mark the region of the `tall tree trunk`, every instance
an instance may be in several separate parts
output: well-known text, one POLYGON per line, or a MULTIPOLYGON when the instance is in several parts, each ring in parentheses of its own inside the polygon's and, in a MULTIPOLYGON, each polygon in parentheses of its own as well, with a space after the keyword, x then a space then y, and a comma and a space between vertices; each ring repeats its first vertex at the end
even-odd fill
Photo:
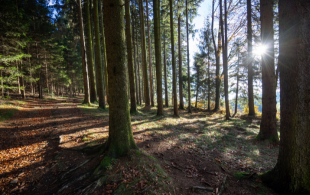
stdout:
POLYGON ((173 15, 173 11, 172 4, 173 4, 172 0, 169 0, 170 4, 170 20, 171 38, 171 45, 172 61, 172 65, 173 83, 173 97, 174 111, 174 115, 177 116, 179 115, 178 112, 177 92, 176 87, 176 64, 175 60, 174 43, 174 32, 173 15))
POLYGON ((149 89, 148 82, 147 65, 146 47, 145 29, 144 20, 143 4, 143 0, 139 0, 140 19, 141 39, 141 43, 142 61, 143 78, 144 86, 144 93, 145 103, 145 107, 150 106, 149 89))
POLYGON ((165 32, 166 32, 164 29, 164 72, 165 88, 165 106, 168 107, 169 105, 168 93, 167 84, 167 72, 166 57, 166 45, 165 47, 166 41, 166 37, 165 32))
POLYGON ((151 104, 152 108, 154 105, 154 97, 153 84, 152 71, 151 54, 151 41, 149 27, 149 22, 148 5, 148 0, 146 0, 146 10, 147 24, 148 40, 148 44, 149 60, 149 70, 150 86, 150 90, 151 104))
POLYGON ((266 46, 266 53, 262 57, 262 114, 262 118, 260 127, 260 131, 257 137, 262 140, 269 139, 273 141, 278 141, 278 138, 276 122, 277 122, 276 115, 276 99, 275 76, 274 53, 274 43, 273 20, 273 2, 266 0, 260 0, 261 20, 261 28, 262 44, 266 46))
POLYGON ((281 122, 280 120, 280 141, 278 161, 274 169, 266 173, 262 179, 269 185, 276 189, 280 194, 301 195, 306 195, 310 194, 310 141, 310 122, 309 118, 310 114, 310 79, 309 75, 310 69, 310 41, 310 2, 306 0, 297 0, 293 1, 287 0, 279 0, 279 45, 280 91, 281 122))
POLYGON ((80 33, 80 41, 81 49, 82 61, 83 71, 84 95, 84 99, 83 103, 86 104, 90 104, 89 84, 88 69, 87 64, 87 60, 85 44, 84 35, 83 21, 82 14, 81 0, 78 0, 77 4, 78 4, 79 23, 80 33))
POLYGON ((97 99, 96 94, 96 88, 94 72, 93 53, 92 36, 92 32, 90 14, 90 6, 89 4, 90 0, 85 0, 84 2, 85 8, 85 12, 86 20, 85 18, 86 24, 85 23, 86 38, 87 56, 87 63, 89 72, 90 96, 90 102, 94 103, 97 99))
POLYGON ((238 98, 239 82, 239 44, 238 47, 238 57, 237 66, 237 70, 236 81, 237 79, 236 83, 237 81, 236 86, 236 90, 235 94, 236 92, 235 101, 235 112, 233 116, 233 117, 237 114, 238 102, 238 98))
POLYGON ((249 116, 254 116, 255 114, 254 102, 253 85, 253 69, 252 64, 253 66, 252 40, 252 23, 251 4, 251 0, 247 0, 247 32, 248 50, 248 100, 249 112, 249 116))
POLYGON ((161 52, 161 42, 160 23, 160 0, 153 0, 154 20, 154 24, 155 44, 155 50, 156 64, 156 68, 157 96, 157 105, 158 109, 157 111, 157 115, 163 115, 163 109, 162 90, 162 71, 161 52))
MULTIPOLYGON (((4 88, 3 79, 1 79, 1 89, 2 93, 1 91, 1 97, 4 97, 4 88)), ((1 78, 3 75, 2 74, 2 70, 0 70, 1 74, 1 78)))
POLYGON ((131 149, 136 149, 137 147, 134 141, 131 126, 130 114, 127 93, 127 84, 128 86, 125 59, 125 43, 124 14, 124 10, 122 6, 125 2, 122 0, 103 0, 104 12, 104 18, 106 42, 106 48, 107 58, 109 62, 108 67, 108 83, 110 99, 109 100, 109 137, 106 145, 108 150, 107 156, 114 157, 125 155, 131 149))
POLYGON ((210 70, 210 46, 208 42, 208 74, 207 72, 208 76, 208 111, 212 110, 211 109, 210 106, 211 100, 211 96, 210 98, 211 94, 211 85, 210 70))
POLYGON ((179 108, 182 109, 184 109, 183 97, 183 93, 182 84, 183 84, 182 79, 182 54, 181 45, 182 47, 181 38, 181 18, 179 14, 178 21, 178 49, 179 65, 179 92, 180 104, 179 108))
POLYGON ((220 68, 220 54, 221 50, 220 37, 220 29, 221 23, 220 25, 221 20, 219 23, 218 40, 218 48, 216 45, 214 33, 214 12, 215 12, 214 8, 215 0, 213 0, 212 3, 212 20, 211 24, 212 34, 212 39, 214 47, 215 56, 216 60, 216 85, 215 106, 214 111, 218 111, 219 110, 220 98, 220 74, 219 76, 220 68))
POLYGON ((134 14, 132 18, 132 36, 133 44, 134 62, 135 84, 136 100, 136 104, 139 104, 139 99, 138 88, 137 67, 136 60, 137 62, 136 56, 135 35, 135 18, 136 16, 134 11, 134 14))
POLYGON ((223 64, 224 82, 224 88, 225 100, 226 116, 226 120, 229 120, 230 114, 229 106, 228 87, 228 72, 227 47, 227 0, 224 0, 224 4, 225 18, 224 23, 222 20, 222 15, 223 17, 222 10, 222 0, 220 0, 220 20, 222 21, 221 24, 221 31, 223 32, 222 36, 223 50, 223 64), (225 25, 225 32, 223 29, 223 24, 225 25))
POLYGON ((102 7, 103 7, 100 0, 98 0, 99 7, 100 13, 101 20, 100 18, 101 25, 102 41, 102 60, 103 78, 103 83, 104 81, 103 88, 104 100, 104 104, 106 103, 105 100, 105 96, 107 93, 107 98, 108 100, 108 96, 107 91, 108 93, 107 86, 107 65, 106 48, 104 32, 103 15, 103 11, 102 7))
POLYGON ((197 70, 197 78, 196 91, 196 95, 195 108, 197 108, 198 98, 199 83, 199 71, 201 70, 197 70))
POLYGON ((141 87, 141 83, 140 70, 139 57, 139 53, 138 40, 138 34, 136 38, 137 42, 137 56, 138 60, 137 58, 138 73, 138 81, 139 85, 138 83, 139 89, 139 105, 143 104, 142 103, 141 87))
POLYGON ((96 49, 96 59, 97 77, 97 83, 98 89, 97 87, 99 99, 99 107, 103 109, 105 109, 105 104, 104 89, 103 85, 104 87, 103 81, 104 83, 103 75, 103 71, 101 61, 101 49, 99 29, 99 25, 98 4, 98 0, 94 0, 94 9, 93 13, 94 17, 95 35, 96 45, 95 43, 96 49))
POLYGON ((127 49, 127 53, 128 69, 130 88, 130 99, 131 105, 130 112, 132 113, 136 112, 137 108, 136 107, 135 92, 133 67, 132 50, 131 30, 130 7, 129 2, 125 2, 125 9, 126 27, 126 31, 127 49))
POLYGON ((23 100, 24 99, 26 99, 25 90, 26 92, 25 84, 24 83, 24 79, 22 75, 20 78, 22 90, 21 91, 23 100))
MULTIPOLYGON (((18 90, 18 94, 21 94, 20 83, 20 78, 18 75, 17 80, 18 90)), ((16 61, 16 64, 17 72, 19 72, 19 68, 18 63, 20 62, 16 61)))
POLYGON ((188 73, 188 105, 189 103, 188 107, 188 111, 189 113, 193 112, 191 110, 191 98, 190 81, 190 69, 189 52, 189 40, 188 23, 188 9, 187 0, 186 1, 186 26, 187 42, 187 62, 188 68, 187 66, 188 70, 187 69, 188 73))

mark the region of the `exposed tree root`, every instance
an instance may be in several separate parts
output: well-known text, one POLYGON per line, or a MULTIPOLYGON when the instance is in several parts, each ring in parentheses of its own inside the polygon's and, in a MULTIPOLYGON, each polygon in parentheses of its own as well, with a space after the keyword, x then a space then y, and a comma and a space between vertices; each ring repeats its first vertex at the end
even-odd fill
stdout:
POLYGON ((71 186, 77 182, 82 180, 86 178, 92 174, 90 173, 92 172, 88 171, 87 172, 83 174, 75 179, 70 178, 68 182, 64 182, 66 183, 61 185, 63 186, 57 191, 57 194, 61 193, 62 191, 71 186))

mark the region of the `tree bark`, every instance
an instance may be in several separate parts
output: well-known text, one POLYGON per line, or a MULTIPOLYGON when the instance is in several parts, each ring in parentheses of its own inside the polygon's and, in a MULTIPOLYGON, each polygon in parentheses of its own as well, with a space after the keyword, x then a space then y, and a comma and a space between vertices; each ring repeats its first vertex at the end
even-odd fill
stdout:
POLYGON ((174 103, 173 101, 174 107, 174 115, 177 116, 179 115, 178 112, 177 92, 176 91, 176 64, 175 60, 174 45, 174 30, 173 17, 172 0, 169 0, 170 4, 170 21, 171 39, 171 45, 172 61, 172 65, 173 83, 173 97, 174 103))
POLYGON ((106 49, 108 65, 108 83, 110 99, 109 100, 109 137, 106 145, 108 150, 107 155, 111 157, 115 157, 125 155, 131 149, 138 149, 133 138, 128 100, 127 91, 128 86, 125 59, 125 42, 124 11, 123 7, 124 1, 122 0, 103 0, 104 14, 104 18, 106 42, 106 49))
POLYGON ((162 90, 162 71, 161 52, 161 42, 160 23, 160 0, 153 0, 154 20, 154 24, 155 44, 155 50, 156 64, 156 68, 157 96, 157 107, 158 107, 157 111, 157 115, 163 115, 163 109, 162 90))
MULTIPOLYGON (((211 96, 210 98, 211 94, 211 85, 210 70, 210 45, 208 42, 208 111, 212 110, 211 109, 210 105, 211 101, 211 96)), ((213 29, 212 30, 213 32, 213 29)))
POLYGON ((219 22, 218 39, 218 48, 216 45, 214 33, 213 27, 214 29, 214 12, 215 12, 214 8, 215 0, 213 0, 212 5, 212 24, 211 24, 213 45, 214 45, 214 49, 216 60, 216 87, 215 106, 214 111, 218 111, 219 110, 220 98, 220 74, 219 76, 220 68, 220 54, 221 50, 220 37, 220 32, 221 21, 219 22))
POLYGON ((83 73, 84 93, 84 99, 83 103, 86 104, 90 104, 89 86, 88 68, 87 65, 87 59, 85 47, 84 33, 83 22, 82 13, 81 0, 78 0, 77 4, 78 4, 79 23, 80 37, 81 52, 82 58, 83 73))
POLYGON ((188 68, 187 66, 188 70, 187 69, 188 77, 188 105, 189 103, 188 108, 188 112, 191 113, 192 113, 191 108, 191 98, 190 81, 190 69, 189 52, 189 40, 188 23, 188 9, 187 0, 186 1, 186 27, 187 43, 187 62, 188 68))
POLYGON ((96 49, 96 59, 97 77, 97 87, 99 99, 99 107, 103 109, 105 109, 105 101, 104 92, 103 81, 104 83, 103 77, 103 73, 101 61, 101 48, 99 32, 99 24, 98 5, 98 0, 94 0, 94 21, 95 31, 95 35, 96 45, 95 43, 96 49))
POLYGON ((223 33, 222 37, 223 49, 223 65, 224 81, 224 85, 225 101, 226 115, 226 120, 229 120, 230 114, 229 106, 228 87, 228 68, 227 51, 227 43, 228 45, 227 38, 227 0, 224 0, 224 4, 225 18, 224 23, 225 27, 225 31, 223 30, 223 26, 222 15, 223 17, 222 10, 222 0, 220 0, 220 17, 222 22, 221 23, 221 30, 223 33))
POLYGON ((262 62, 261 60, 262 66, 262 118, 260 127, 260 131, 258 135, 258 139, 263 140, 268 139, 272 141, 278 141, 278 138, 276 122, 277 122, 276 115, 276 99, 275 76, 274 53, 274 43, 273 20, 273 1, 264 0, 260 0, 261 20, 261 28, 262 44, 267 47, 266 52, 262 56, 262 62))
POLYGON ((84 1, 85 9, 85 13, 86 19, 85 17, 86 25, 85 23, 86 38, 87 56, 88 68, 89 72, 90 96, 90 102, 94 103, 97 99, 96 94, 96 88, 94 72, 93 53, 92 36, 92 32, 90 14, 90 10, 89 1, 91 0, 86 0, 84 1))
POLYGON ((135 78, 135 84, 136 100, 136 104, 139 104, 139 99, 138 88, 137 67, 136 60, 137 62, 136 55, 136 51, 135 47, 136 49, 135 36, 135 11, 134 14, 132 18, 132 34, 133 46, 134 60, 133 58, 134 62, 134 66, 135 78))
POLYGON ((182 78, 182 54, 181 45, 182 47, 181 38, 181 18, 179 14, 178 19, 178 46, 179 68, 179 92, 180 104, 179 108, 182 109, 184 109, 183 96, 183 92, 182 85, 183 87, 182 83, 183 85, 182 78))
POLYGON ((280 127, 280 143, 278 161, 274 169, 266 173, 262 179, 267 184, 272 186, 279 194, 302 195, 310 194, 310 141, 310 122, 309 118, 310 108, 310 79, 309 75, 310 69, 310 41, 310 2, 306 0, 298 0, 294 1, 286 0, 279 0, 279 49, 280 93, 281 118, 280 127))
POLYGON ((108 102, 108 91, 107 87, 108 83, 107 78, 107 65, 106 48, 105 39, 104 30, 103 15, 103 11, 102 7, 103 7, 100 0, 98 0, 99 7, 100 7, 99 9, 101 13, 100 12, 101 20, 100 18, 101 24, 102 42, 102 58, 103 78, 103 82, 104 82, 103 86, 104 104, 106 103, 105 98, 106 95, 107 97, 107 104, 108 102))
POLYGON ((152 108, 154 105, 154 97, 153 84, 152 71, 151 54, 151 41, 149 27, 149 22, 148 5, 148 0, 146 0, 146 10, 147 24, 148 40, 148 44, 149 60, 149 70, 150 86, 150 90, 151 104, 152 108))
POLYGON ((168 107, 169 105, 168 93, 167 84, 167 72, 166 57, 166 39, 165 32, 166 32, 164 29, 164 72, 165 88, 165 107, 168 107))
POLYGON ((137 108, 136 107, 135 92, 133 67, 132 50, 131 30, 130 13, 130 7, 129 2, 126 2, 125 5, 125 9, 126 27, 127 53, 128 71, 129 76, 130 90, 130 99, 131 105, 130 112, 132 113, 136 112, 137 108))
POLYGON ((251 4, 251 0, 247 0, 247 31, 248 51, 248 96, 249 116, 254 116, 255 114, 254 102, 253 85, 253 68, 252 66, 253 62, 252 43, 252 13, 251 4))
POLYGON ((142 61, 143 78, 144 84, 144 89, 145 107, 151 106, 150 105, 149 89, 148 82, 147 65, 146 46, 145 28, 144 21, 143 2, 143 0, 139 0, 140 19, 141 38, 141 43, 142 61))

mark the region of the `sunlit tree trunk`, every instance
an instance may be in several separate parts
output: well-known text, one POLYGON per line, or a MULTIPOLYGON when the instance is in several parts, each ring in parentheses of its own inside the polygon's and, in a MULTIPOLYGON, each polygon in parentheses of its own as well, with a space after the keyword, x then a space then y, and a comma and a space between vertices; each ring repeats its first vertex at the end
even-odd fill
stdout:
POLYGON ((87 62, 89 74, 90 95, 90 100, 91 102, 95 102, 97 100, 96 93, 95 79, 94 72, 93 53, 92 36, 92 32, 90 14, 90 8, 89 1, 91 0, 86 0, 84 1, 85 9, 85 13, 86 19, 85 17, 86 25, 85 23, 86 39, 87 57, 87 62))
POLYGON ((251 0, 247 0, 247 32, 248 50, 248 100, 249 112, 249 116, 254 116, 255 114, 254 102, 253 85, 253 66, 252 68, 253 62, 252 43, 252 17, 251 0))
MULTIPOLYGON (((212 37, 214 48, 215 55, 216 61, 216 88, 215 93, 216 91, 215 100, 215 106, 214 111, 218 111, 219 110, 220 98, 220 74, 219 76, 220 68, 220 54, 221 50, 220 37, 220 28, 219 28, 218 33, 218 48, 216 45, 214 33, 214 12, 215 12, 214 8, 215 0, 213 0, 212 3, 212 21, 211 25, 212 33, 212 37)), ((220 26, 221 20, 219 23, 219 27, 221 27, 220 26)))
POLYGON ((149 60, 149 70, 150 86, 150 92, 151 102, 151 106, 154 106, 154 97, 153 84, 152 71, 151 54, 151 42, 149 26, 149 22, 148 5, 148 0, 146 0, 146 9, 147 25, 148 40, 148 44, 149 60))
POLYGON ((130 90, 130 98, 131 106, 130 111, 131 113, 136 112, 137 108, 136 107, 135 92, 133 67, 132 50, 131 30, 130 7, 129 2, 126 2, 125 5, 125 9, 126 27, 127 53, 128 72, 129 76, 130 90))
POLYGON ((135 84, 136 100, 136 104, 139 104, 139 99, 138 88, 137 67, 136 51, 135 34, 135 11, 134 14, 132 18, 132 34, 133 46, 134 60, 133 58, 134 62, 134 69, 135 73, 134 71, 135 77, 135 84))
POLYGON ((228 91, 228 70, 227 53, 227 4, 226 0, 224 0, 224 6, 225 16, 224 14, 225 19, 223 23, 222 17, 223 19, 222 4, 222 0, 220 0, 220 12, 221 28, 222 34, 223 52, 223 64, 224 82, 224 88, 225 100, 226 116, 226 120, 228 120, 230 116, 228 91), (223 26, 225 26, 225 30, 224 32, 223 26))
POLYGON ((273 20, 273 2, 266 0, 260 0, 261 20, 261 31, 262 43, 266 48, 266 52, 262 56, 262 62, 261 60, 262 68, 262 117, 259 134, 258 135, 258 139, 264 140, 269 139, 273 141, 278 141, 278 138, 276 122, 277 122, 276 115, 276 99, 275 76, 274 53, 274 43, 273 20))
POLYGON ((188 30, 189 32, 188 25, 188 9, 187 0, 186 1, 186 27, 187 43, 187 62, 188 68, 187 66, 188 70, 187 69, 188 73, 188 105, 189 103, 188 107, 188 111, 189 113, 193 112, 191 110, 191 98, 190 81, 190 67, 189 63, 190 65, 189 56, 189 34, 188 30))
POLYGON ((81 51, 82 61, 83 71, 84 95, 84 99, 83 103, 86 104, 90 104, 89 86, 88 70, 87 65, 87 59, 85 47, 84 33, 83 22, 82 13, 81 0, 78 0, 77 4, 78 4, 79 23, 80 33, 80 39, 81 51))
POLYGON ((143 0, 139 0, 140 19, 141 38, 141 43, 142 61, 143 79, 145 104, 145 107, 150 106, 149 88, 148 83, 147 64, 146 47, 145 28, 144 21, 143 4, 143 0))
POLYGON ((181 38, 181 18, 179 14, 178 19, 178 49, 179 65, 179 92, 180 104, 179 108, 182 109, 184 109, 183 96, 183 92, 182 83, 183 85, 182 78, 182 54, 181 45, 182 47, 181 38))
POLYGON ((166 41, 165 31, 166 32, 164 29, 164 72, 165 88, 165 106, 168 107, 169 105, 168 93, 167 86, 167 72, 166 57, 166 45, 165 47, 166 41))
POLYGON ((310 85, 310 79, 309 75, 310 69, 310 41, 310 2, 306 0, 279 0, 279 49, 280 95, 281 118, 280 125, 280 143, 278 161, 274 169, 266 173, 262 178, 265 183, 270 185, 281 194, 300 195, 306 195, 310 194, 310 141, 310 85))
POLYGON ((127 76, 125 60, 125 41, 124 10, 123 8, 124 0, 103 0, 104 12, 104 18, 106 42, 106 49, 108 64, 108 83, 110 97, 109 100, 109 137, 106 145, 108 150, 107 155, 113 157, 125 155, 131 149, 136 149, 137 147, 134 141, 131 126, 130 112, 127 94, 127 76))
POLYGON ((178 104, 177 99, 176 82, 176 64, 175 60, 174 43, 174 32, 173 15, 173 11, 172 4, 173 4, 172 0, 169 0, 170 4, 170 21, 171 39, 171 45, 172 61, 172 65, 173 83, 173 97, 174 111, 174 115, 177 116, 178 116, 178 104))
POLYGON ((103 82, 104 82, 103 77, 103 71, 101 61, 101 48, 99 31, 99 24, 98 5, 98 0, 94 0, 94 15, 93 13, 94 18, 95 36, 96 45, 95 43, 96 49, 96 60, 97 78, 97 87, 99 99, 99 107, 103 109, 105 109, 105 102, 103 82))
POLYGON ((153 0, 154 19, 154 23, 155 43, 156 70, 157 94, 157 105, 158 109, 157 111, 157 115, 163 115, 163 109, 162 90, 162 71, 161 52, 161 42, 160 23, 160 0, 153 0))

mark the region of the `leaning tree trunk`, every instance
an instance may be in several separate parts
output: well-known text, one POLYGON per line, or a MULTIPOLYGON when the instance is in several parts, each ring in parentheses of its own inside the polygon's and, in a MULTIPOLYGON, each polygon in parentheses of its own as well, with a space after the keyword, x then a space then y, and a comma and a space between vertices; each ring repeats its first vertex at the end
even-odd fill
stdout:
POLYGON ((173 97, 174 111, 174 115, 177 116, 179 115, 178 112, 177 92, 176 91, 176 64, 175 60, 174 45, 174 30, 173 17, 172 0, 169 0, 170 4, 170 20, 171 38, 171 46, 172 60, 172 64, 173 82, 173 97))
POLYGON ((127 55, 128 69, 130 88, 130 95, 131 105, 130 112, 132 113, 137 111, 136 107, 135 92, 133 67, 132 50, 131 30, 130 13, 130 7, 129 2, 127 3, 125 3, 125 9, 126 27, 126 31, 127 49, 127 55))
POLYGON ((122 0, 103 0, 104 14, 105 21, 104 19, 106 42, 106 49, 108 64, 108 83, 110 99, 109 100, 109 137, 106 145, 108 150, 107 155, 111 157, 115 157, 125 155, 131 149, 136 149, 137 147, 134 141, 131 127, 131 123, 129 106, 127 92, 128 87, 126 66, 125 61, 126 61, 125 48, 124 10, 122 6, 125 2, 122 0))
POLYGON ((156 68, 157 94, 157 105, 158 109, 157 111, 157 115, 163 115, 163 109, 162 90, 162 71, 161 52, 161 44, 160 21, 160 0, 153 0, 154 20, 154 24, 155 44, 155 48, 156 64, 156 68))
POLYGON ((83 72, 84 94, 84 99, 83 103, 86 104, 90 104, 89 86, 88 70, 87 65, 87 59, 85 47, 84 32, 83 26, 82 9, 81 4, 81 0, 78 0, 78 10, 79 18, 80 36, 81 53, 82 59, 83 72))
POLYGON ((84 4, 85 6, 85 14, 86 18, 85 19, 86 23, 85 26, 86 36, 87 42, 86 40, 87 52, 87 58, 89 74, 90 94, 90 100, 91 102, 95 102, 97 99, 96 94, 94 70, 93 55, 92 35, 91 21, 90 16, 90 11, 89 0, 85 0, 84 4))
POLYGON ((103 76, 103 71, 101 61, 101 49, 99 29, 99 25, 98 4, 98 0, 94 0, 94 19, 95 33, 95 37, 96 45, 95 43, 96 49, 96 59, 97 77, 97 87, 99 99, 99 107, 103 109, 105 109, 105 104, 104 89, 103 85, 104 87, 103 81, 104 83, 103 76))
POLYGON ((252 40, 252 16, 251 10, 252 12, 251 5, 251 0, 247 0, 247 32, 248 50, 248 96, 249 116, 254 116, 255 114, 254 103, 253 84, 253 70, 252 63, 253 65, 252 40))
POLYGON ((145 104, 145 107, 150 106, 149 88, 148 83, 147 64, 146 47, 145 28, 144 21, 143 4, 143 0, 139 0, 140 21, 141 43, 142 61, 143 79, 145 104))
POLYGON ((189 40, 188 23, 188 9, 187 0, 186 1, 186 27, 187 43, 187 65, 188 71, 187 69, 188 77, 188 105, 189 103, 188 107, 188 111, 189 113, 193 112, 191 110, 191 98, 190 81, 190 69, 189 52, 189 40))
POLYGON ((181 39, 181 18, 179 14, 178 21, 178 49, 179 65, 179 92, 180 104, 179 108, 182 109, 184 109, 183 97, 183 93, 182 84, 183 84, 182 79, 182 57, 181 44, 182 46, 181 39))
POLYGON ((281 122, 280 123, 280 143, 278 161, 274 169, 263 176, 263 181, 277 190, 281 194, 306 195, 310 194, 310 141, 310 85, 310 79, 309 75, 310 69, 310 15, 310 2, 306 0, 279 0, 279 45, 280 91, 281 122))
POLYGON ((262 117, 259 134, 257 139, 264 140, 268 139, 272 141, 278 141, 278 138, 276 122, 277 122, 276 115, 277 110, 276 109, 276 92, 274 56, 274 45, 273 12, 273 2, 269 0, 260 0, 261 20, 261 28, 262 44, 266 46, 267 48, 265 53, 262 57, 262 113, 262 117))

